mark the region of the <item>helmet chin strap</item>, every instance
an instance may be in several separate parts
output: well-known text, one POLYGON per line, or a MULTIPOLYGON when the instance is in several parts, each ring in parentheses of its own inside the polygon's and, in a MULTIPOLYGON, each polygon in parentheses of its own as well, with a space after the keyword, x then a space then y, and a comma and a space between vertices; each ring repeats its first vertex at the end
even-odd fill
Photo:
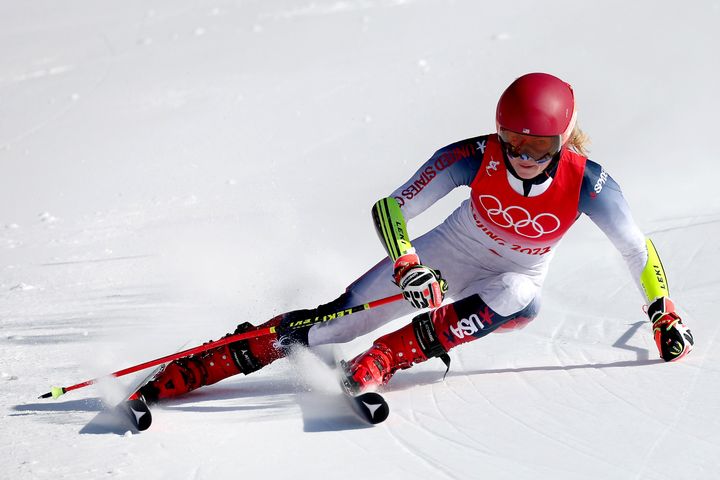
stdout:
POLYGON ((559 163, 560 155, 560 151, 556 154, 545 169, 536 176, 530 179, 521 178, 517 173, 504 152, 503 153, 503 157, 504 163, 508 171, 514 177, 521 181, 523 185, 523 195, 527 197, 531 192, 533 185, 540 185, 549 179, 547 178, 554 178, 559 163))

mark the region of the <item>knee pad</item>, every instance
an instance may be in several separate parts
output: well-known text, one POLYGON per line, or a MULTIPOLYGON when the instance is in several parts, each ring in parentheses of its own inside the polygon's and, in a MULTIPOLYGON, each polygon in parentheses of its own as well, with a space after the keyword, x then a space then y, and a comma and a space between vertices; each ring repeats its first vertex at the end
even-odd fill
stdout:
POLYGON ((487 305, 495 312, 505 317, 513 315, 529 306, 539 294, 540 288, 531 278, 526 275, 512 272, 507 272, 495 278, 489 283, 485 285, 481 289, 476 291, 487 305))
POLYGON ((508 332, 514 330, 519 330, 525 328, 538 314, 540 306, 540 301, 539 297, 535 297, 524 309, 517 313, 515 317, 503 324, 498 328, 498 332, 508 332))

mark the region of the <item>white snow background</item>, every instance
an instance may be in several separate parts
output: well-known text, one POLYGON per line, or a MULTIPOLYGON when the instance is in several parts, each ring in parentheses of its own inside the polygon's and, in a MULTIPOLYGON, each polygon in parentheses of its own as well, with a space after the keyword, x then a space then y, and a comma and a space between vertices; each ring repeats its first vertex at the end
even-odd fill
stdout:
MULTIPOLYGON (((714 479, 720 467, 720 361, 717 317, 720 221, 718 123, 720 1, 574 1, 304 0, 4 1, 0 5, 0 473, 2 479, 69 478, 269 479, 302 478, 373 479, 714 479), (443 382, 443 364, 436 359, 397 374, 385 392, 392 414, 383 425, 364 429, 341 415, 331 373, 308 351, 252 375, 232 378, 155 409, 152 429, 134 436, 96 421, 105 403, 117 397, 131 378, 73 391, 55 401, 36 399, 52 385, 69 385, 226 334, 242 321, 261 322, 281 312, 329 301, 384 255, 368 214, 372 203, 405 181, 436 149, 457 140, 494 131, 494 108, 501 91, 516 77, 529 71, 550 71, 575 85, 580 124, 593 138, 592 156, 621 184, 639 225, 656 243, 669 276, 672 296, 697 340, 694 352, 680 363, 659 362, 639 293, 615 249, 587 218, 582 218, 561 245, 547 282, 540 317, 523 331, 494 335, 452 351, 452 370, 443 382)), ((460 188, 409 225, 414 237, 441 221, 469 192, 460 188)), ((336 350, 345 359, 366 349, 374 338, 409 321, 407 317, 336 350)))

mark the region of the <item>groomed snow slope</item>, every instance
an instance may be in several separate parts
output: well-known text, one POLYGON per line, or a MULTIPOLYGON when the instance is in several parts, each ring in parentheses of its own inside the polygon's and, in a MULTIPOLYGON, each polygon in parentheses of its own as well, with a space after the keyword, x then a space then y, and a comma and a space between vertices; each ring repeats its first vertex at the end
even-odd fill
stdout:
MULTIPOLYGON (((717 135, 720 2, 494 2, 419 0, 212 1, 167 0, 110 2, 0 2, 0 478, 345 479, 421 478, 434 479, 714 479, 720 466, 720 361, 717 314, 720 220, 717 135), (137 436, 102 422, 103 403, 117 398, 126 382, 109 381, 50 401, 35 399, 52 385, 68 385, 225 334, 243 320, 258 323, 278 313, 328 301, 383 255, 368 216, 371 204, 407 179, 434 150, 453 141, 493 131, 496 98, 513 78, 530 71, 549 71, 574 84, 583 127, 594 140, 592 155, 620 182, 641 228, 655 240, 669 276, 672 295, 697 339, 695 351, 679 364, 659 362, 639 295, 618 254, 592 223, 583 217, 563 242, 549 275, 540 317, 523 331, 491 336, 451 352, 453 368, 443 382, 443 365, 435 360, 398 374, 385 392, 393 410, 386 424, 363 429, 343 415, 331 374, 318 358, 305 351, 251 376, 233 378, 156 409, 153 428, 137 436)), ((409 225, 414 236, 441 221, 468 192, 456 191, 409 225)), ((409 320, 403 318, 383 330, 321 354, 348 357, 368 347, 374 337, 409 320)))

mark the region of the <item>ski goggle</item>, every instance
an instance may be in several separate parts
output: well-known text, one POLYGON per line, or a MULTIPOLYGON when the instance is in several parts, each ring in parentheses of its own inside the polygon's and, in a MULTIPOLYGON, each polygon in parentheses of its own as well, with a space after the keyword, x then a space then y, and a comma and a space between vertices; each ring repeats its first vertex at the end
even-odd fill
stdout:
POLYGON ((543 164, 549 162, 560 150, 562 146, 562 140, 560 135, 554 136, 537 136, 521 134, 500 128, 498 132, 499 137, 506 154, 510 159, 521 160, 531 160, 539 164, 543 164))

